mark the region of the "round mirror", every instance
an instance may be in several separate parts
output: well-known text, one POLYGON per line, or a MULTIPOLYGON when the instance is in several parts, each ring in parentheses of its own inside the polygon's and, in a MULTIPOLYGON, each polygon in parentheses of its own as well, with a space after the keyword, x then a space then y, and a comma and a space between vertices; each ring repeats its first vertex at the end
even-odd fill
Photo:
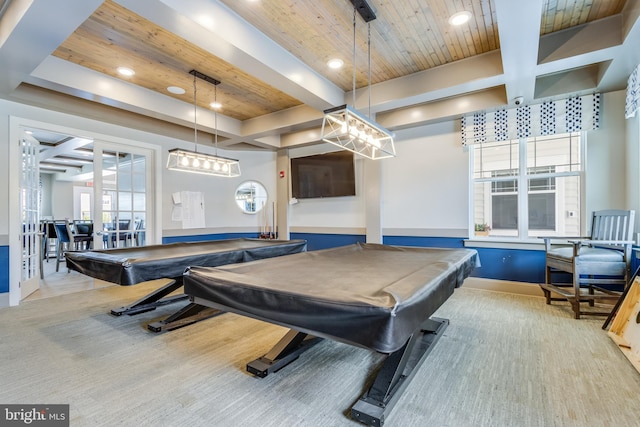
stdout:
POLYGON ((238 206, 245 213, 253 214, 261 210, 267 202, 267 192, 264 186, 258 182, 254 181, 245 181, 237 187, 235 194, 235 199, 238 206))

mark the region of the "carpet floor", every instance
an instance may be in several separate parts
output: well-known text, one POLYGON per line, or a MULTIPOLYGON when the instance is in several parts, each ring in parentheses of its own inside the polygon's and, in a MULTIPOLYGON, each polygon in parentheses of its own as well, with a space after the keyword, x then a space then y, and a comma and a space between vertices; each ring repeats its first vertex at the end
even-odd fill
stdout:
MULTIPOLYGON (((266 353, 287 329, 229 313, 177 330, 159 334, 149 333, 144 325, 174 312, 177 307, 167 306, 136 316, 111 317, 108 310, 127 304, 153 289, 153 285, 142 284, 131 287, 111 286, 22 303, 18 306, 0 309, 0 379, 0 404, 70 404, 71 426, 360 426, 349 416, 350 408, 364 390, 368 379, 383 357, 368 350, 324 339, 289 366, 261 380, 245 372, 246 363, 266 353)), ((385 426, 475 426, 640 426, 640 375, 602 329, 602 318, 573 319, 567 304, 545 305, 541 298, 461 288, 435 314, 450 320, 450 324, 388 418, 385 426)))

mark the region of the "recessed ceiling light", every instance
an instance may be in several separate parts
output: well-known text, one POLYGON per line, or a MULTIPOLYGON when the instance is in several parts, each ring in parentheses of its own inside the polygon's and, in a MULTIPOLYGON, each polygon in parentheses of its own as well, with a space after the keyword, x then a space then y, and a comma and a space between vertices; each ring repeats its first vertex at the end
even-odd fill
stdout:
POLYGON ((344 64, 344 61, 338 58, 333 58, 335 59, 330 59, 327 63, 328 66, 333 69, 337 69, 341 68, 344 64))
POLYGON ((211 108, 216 109, 220 109, 222 106, 222 104, 218 102, 211 102, 210 105, 211 108))
POLYGON ((168 88, 167 86, 167 91, 171 93, 181 95, 185 93, 186 92, 183 88, 175 86, 169 86, 168 88))
POLYGON ((457 13, 456 13, 449 18, 448 22, 452 25, 457 26, 462 25, 468 22, 472 16, 471 12, 467 11, 462 11, 457 13))
POLYGON ((133 69, 125 67, 118 67, 117 70, 119 74, 126 76, 132 76, 136 73, 135 72, 133 69))

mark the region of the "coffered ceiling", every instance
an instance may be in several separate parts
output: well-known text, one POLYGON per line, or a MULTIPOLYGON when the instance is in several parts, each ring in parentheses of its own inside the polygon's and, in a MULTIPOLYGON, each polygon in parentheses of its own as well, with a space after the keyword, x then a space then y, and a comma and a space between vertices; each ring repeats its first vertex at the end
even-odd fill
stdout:
POLYGON ((368 0, 377 17, 369 26, 356 14, 354 43, 354 7, 349 0, 72 0, 45 1, 9 0, 0 3, 0 97, 115 122, 122 121, 123 111, 129 116, 128 126, 156 121, 187 129, 194 126, 194 78, 188 71, 195 69, 222 82, 217 87, 199 79, 196 84, 197 119, 200 130, 213 134, 216 118, 210 105, 214 98, 222 104, 217 119, 221 146, 233 149, 279 149, 318 142, 322 110, 348 102, 392 131, 510 104, 515 97, 523 97, 526 104, 573 94, 623 89, 634 66, 640 62, 640 0, 368 0), (456 27, 447 22, 452 14, 467 10, 473 15, 468 23, 456 27), (337 71, 328 67, 328 60, 339 58, 345 65, 337 71), (136 73, 128 78, 117 73, 119 65, 133 69, 136 73), (183 95, 167 91, 170 86, 184 89, 183 95), (367 40, 372 40, 369 57, 367 40))

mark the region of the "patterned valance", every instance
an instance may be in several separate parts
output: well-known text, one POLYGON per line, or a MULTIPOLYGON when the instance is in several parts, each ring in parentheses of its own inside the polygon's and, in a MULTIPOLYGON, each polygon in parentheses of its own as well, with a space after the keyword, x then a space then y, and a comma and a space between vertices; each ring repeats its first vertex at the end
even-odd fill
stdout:
POLYGON ((626 95, 625 118, 628 119, 634 117, 636 113, 640 107, 640 65, 634 70, 631 74, 628 80, 627 92, 626 95))
POLYGON ((544 102, 540 104, 529 105, 508 109, 503 109, 493 112, 480 112, 463 116, 461 129, 463 145, 500 141, 505 141, 514 139, 598 129, 600 117, 600 94, 578 96, 560 100, 544 102))

